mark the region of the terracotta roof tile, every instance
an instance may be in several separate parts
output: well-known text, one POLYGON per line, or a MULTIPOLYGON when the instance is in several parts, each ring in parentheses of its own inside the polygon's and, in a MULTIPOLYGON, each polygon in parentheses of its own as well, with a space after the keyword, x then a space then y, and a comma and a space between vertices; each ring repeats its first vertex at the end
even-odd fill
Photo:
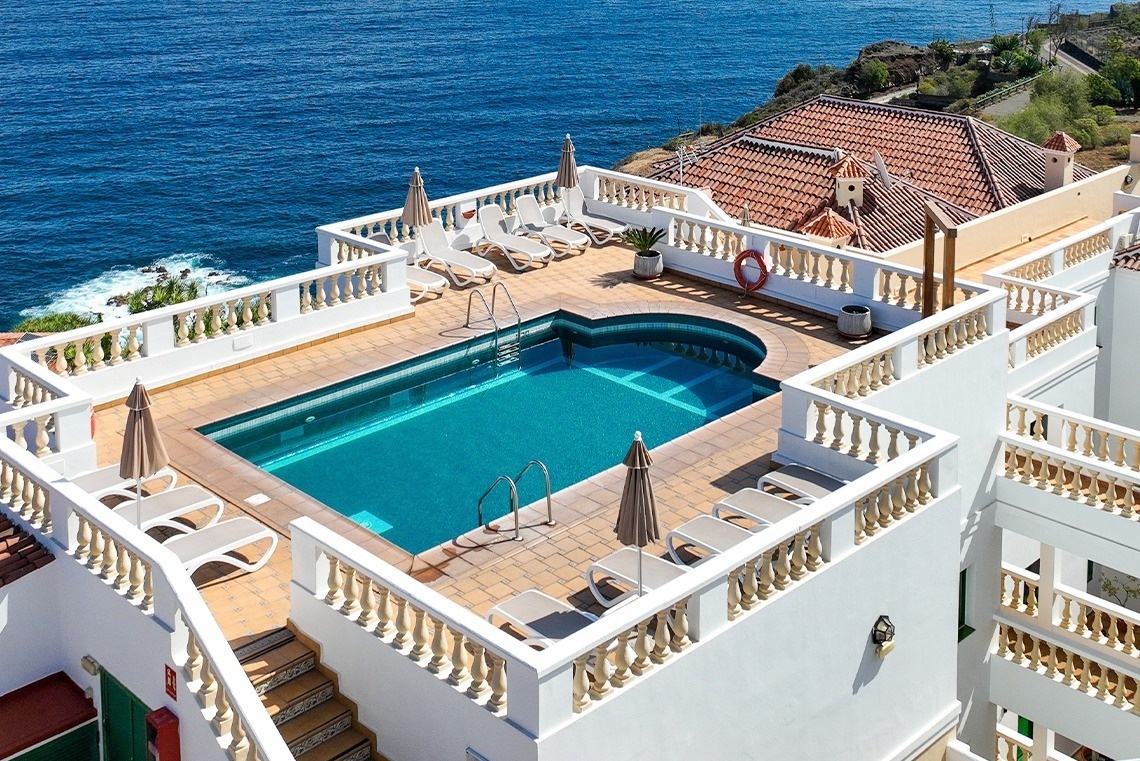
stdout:
POLYGON ((836 164, 829 169, 830 173, 833 177, 844 178, 866 178, 866 173, 862 165, 851 156, 846 155, 836 164))
POLYGON ((1056 131, 1046 142, 1041 145, 1043 149, 1066 153, 1074 153, 1080 150, 1082 146, 1074 139, 1062 131, 1056 131))
POLYGON ((0 758, 6 758, 89 721, 97 716, 92 700, 86 696, 83 690, 63 672, 59 672, 0 696, 0 726, 6 730, 0 734, 0 758))
POLYGON ((1111 268, 1117 268, 1140 272, 1140 245, 1135 245, 1121 251, 1114 256, 1111 263, 1111 268))
POLYGON ((51 562, 55 558, 48 549, 8 516, 0 514, 0 587, 12 582, 51 562))
POLYGON ((822 212, 803 224, 798 231, 802 233, 828 239, 836 239, 853 235, 858 231, 854 224, 838 214, 838 213, 829 207, 822 212))
MULTIPOLYGON (((760 139, 739 132, 733 139, 721 141, 684 166, 685 185, 712 187, 713 200, 737 218, 746 202, 753 222, 784 230, 797 231, 829 209, 857 230, 853 244, 869 250, 885 251, 921 238, 924 232, 924 202, 936 199, 957 223, 976 217, 971 212, 921 189, 906 179, 895 178, 888 190, 876 167, 854 156, 848 155, 849 170, 865 177, 863 207, 857 211, 852 207, 841 207, 835 204, 835 180, 830 171, 836 166, 837 152, 760 139)), ((655 177, 676 183, 678 174, 675 162, 665 162, 655 177)))

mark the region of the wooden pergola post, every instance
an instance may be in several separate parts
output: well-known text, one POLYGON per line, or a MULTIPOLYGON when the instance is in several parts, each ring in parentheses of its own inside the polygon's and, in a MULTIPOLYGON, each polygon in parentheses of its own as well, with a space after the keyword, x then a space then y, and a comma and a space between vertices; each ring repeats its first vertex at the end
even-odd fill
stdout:
POLYGON ((935 258, 935 237, 938 230, 944 234, 942 277, 943 281, 940 309, 948 309, 954 302, 956 261, 956 247, 957 227, 941 208, 928 200, 924 205, 925 213, 922 284, 921 289, 921 313, 924 318, 933 314, 935 310, 936 284, 934 272, 935 258))

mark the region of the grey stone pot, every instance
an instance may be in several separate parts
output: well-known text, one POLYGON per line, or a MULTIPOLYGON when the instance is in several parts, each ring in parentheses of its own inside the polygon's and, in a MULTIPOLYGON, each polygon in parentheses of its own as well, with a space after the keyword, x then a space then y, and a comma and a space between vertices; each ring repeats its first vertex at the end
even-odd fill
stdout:
POLYGON ((634 276, 639 279, 649 280, 654 279, 661 275, 663 271, 663 257, 659 252, 653 251, 648 252, 639 252, 635 253, 633 271, 634 276))
POLYGON ((850 339, 860 339, 870 337, 872 330, 872 318, 870 310, 867 306, 859 305, 846 305, 841 308, 838 316, 837 327, 841 336, 850 339))

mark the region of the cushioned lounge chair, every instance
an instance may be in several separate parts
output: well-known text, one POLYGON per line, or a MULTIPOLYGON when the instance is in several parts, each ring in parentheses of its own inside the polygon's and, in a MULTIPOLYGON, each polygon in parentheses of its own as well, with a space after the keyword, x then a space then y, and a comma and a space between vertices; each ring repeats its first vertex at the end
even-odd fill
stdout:
POLYGON ((521 195, 515 199, 515 210, 519 225, 516 233, 520 235, 536 236, 553 251, 555 257, 561 257, 568 254, 584 252, 590 242, 589 237, 583 233, 558 224, 547 222, 543 215, 536 198, 531 195, 521 195))
POLYGON ((224 504, 217 496, 197 485, 188 485, 142 498, 137 505, 134 499, 123 502, 113 508, 113 512, 133 524, 137 521, 143 531, 158 527, 166 527, 183 533, 193 531, 194 527, 177 519, 198 511, 213 508, 214 512, 204 525, 208 526, 217 523, 222 516, 224 504))
POLYGON ((792 464, 766 474, 759 479, 757 488, 763 491, 766 485, 794 495, 800 498, 814 501, 824 497, 847 483, 808 467, 792 464))
POLYGON ((554 258, 554 251, 546 244, 527 237, 510 234, 502 210, 498 205, 490 204, 479 208, 478 217, 483 233, 482 239, 476 243, 476 248, 482 253, 489 250, 498 250, 504 254, 516 271, 521 271, 540 263, 547 264, 554 258))
POLYGON ((566 210, 567 226, 574 228, 581 228, 595 244, 601 245, 619 236, 630 228, 627 224, 592 214, 586 211, 584 196, 580 187, 563 188, 562 195, 566 210))
POLYGON ((770 525, 798 512, 802 508, 802 504, 783 499, 757 489, 745 488, 723 499, 714 506, 712 514, 716 518, 726 518, 730 516, 741 516, 761 526, 770 525))
POLYGON ((173 537, 164 542, 163 546, 172 551, 190 574, 210 562, 223 563, 248 572, 256 572, 268 562, 279 541, 277 533, 251 518, 243 516, 220 522, 180 536, 173 537), (267 539, 271 541, 270 545, 256 562, 251 563, 228 553, 267 539))
MULTIPOLYGON (((679 548, 687 545, 701 549, 706 554, 691 564, 695 566, 715 555, 726 551, 752 536, 754 532, 732 523, 709 515, 700 515, 668 532, 665 538, 665 542, 668 552, 676 564, 685 564, 678 552, 679 548)), ((762 530, 765 526, 757 526, 756 531, 762 530)))
MULTIPOLYGON (((69 478, 71 482, 98 499, 108 496, 135 497, 135 479, 123 479, 119 474, 119 463, 87 472, 69 478)), ((177 481, 177 474, 170 467, 164 467, 151 477, 143 480, 144 486, 160 480, 165 481, 161 491, 168 491, 174 487, 177 481)))
POLYGON ((527 590, 492 607, 486 614, 486 620, 493 623, 495 618, 501 619, 526 636, 525 643, 537 647, 544 647, 573 634, 597 620, 597 616, 579 610, 538 590, 527 590))
POLYGON ((437 219, 432 222, 417 229, 416 233, 422 246, 422 251, 417 258, 417 265, 436 264, 442 266, 447 274, 457 286, 463 286, 478 280, 490 281, 498 270, 492 262, 472 253, 451 248, 442 225, 437 219))
MULTIPOLYGON (((599 603, 606 607, 612 607, 632 596, 637 596, 638 572, 638 549, 633 547, 625 547, 593 563, 584 574, 588 586, 599 603), (630 588, 613 598, 606 597, 598 586, 598 580, 606 578, 630 588)), ((651 591, 674 579, 678 578, 689 570, 687 566, 675 564, 656 556, 645 554, 642 558, 642 586, 645 592, 651 591)))
MULTIPOLYGON (((408 251, 408 257, 406 269, 406 280, 413 293, 411 300, 414 304, 428 294, 441 295, 449 286, 448 280, 437 272, 416 266, 415 261, 415 253, 417 245, 414 241, 397 247, 408 251)), ((391 241, 388 235, 384 233, 376 233, 368 237, 372 240, 391 246, 391 241)))

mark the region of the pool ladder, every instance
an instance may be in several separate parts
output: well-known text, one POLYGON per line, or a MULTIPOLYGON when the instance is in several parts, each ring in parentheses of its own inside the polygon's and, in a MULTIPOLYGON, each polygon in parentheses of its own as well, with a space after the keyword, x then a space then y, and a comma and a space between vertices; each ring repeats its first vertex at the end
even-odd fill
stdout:
POLYGON ((490 304, 479 287, 470 290, 465 327, 472 328, 481 323, 490 321, 493 326, 494 354, 497 367, 520 363, 521 339, 521 315, 505 283, 497 281, 493 286, 490 304), (515 317, 513 341, 509 338, 504 342, 502 338, 503 326, 496 317, 496 308, 497 294, 501 288, 506 297, 515 317), (486 311, 487 317, 472 320, 472 309, 476 295, 486 311))
POLYGON ((511 509, 514 517, 514 534, 512 538, 515 541, 521 541, 518 495, 517 485, 526 474, 534 467, 538 467, 543 473, 545 486, 545 496, 548 516, 545 525, 550 526, 557 525, 552 515, 552 500, 549 471, 544 463, 539 460, 531 460, 515 478, 504 475, 499 476, 483 494, 480 498, 477 505, 477 518, 479 526, 485 526, 483 519, 483 504, 486 499, 500 483, 506 483, 509 489, 511 509))

